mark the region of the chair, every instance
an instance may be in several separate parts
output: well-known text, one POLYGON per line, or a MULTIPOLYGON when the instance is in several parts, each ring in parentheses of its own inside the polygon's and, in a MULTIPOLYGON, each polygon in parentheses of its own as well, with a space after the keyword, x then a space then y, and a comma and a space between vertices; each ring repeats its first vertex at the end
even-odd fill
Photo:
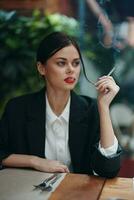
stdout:
POLYGON ((125 158, 127 159, 123 159, 122 162, 121 168, 119 172, 118 177, 123 177, 130 178, 134 177, 134 159, 125 158))
POLYGON ((110 111, 111 113, 111 117, 113 125, 115 132, 116 135, 121 145, 129 151, 134 151, 134 114, 132 110, 125 104, 121 103, 119 103, 112 105, 110 111))

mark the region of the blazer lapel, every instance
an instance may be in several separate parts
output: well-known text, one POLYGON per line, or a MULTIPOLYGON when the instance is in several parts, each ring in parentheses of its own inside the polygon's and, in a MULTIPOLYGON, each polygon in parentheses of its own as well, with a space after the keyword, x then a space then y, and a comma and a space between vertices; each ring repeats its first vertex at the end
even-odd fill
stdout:
MULTIPOLYGON (((81 159, 83 152, 84 146, 86 141, 87 129, 87 124, 86 120, 87 116, 87 107, 83 100, 73 92, 72 91, 71 96, 70 114, 69 125, 69 146, 71 157, 72 163, 74 168, 77 167, 77 169, 80 167, 81 159)), ((45 128, 46 116, 46 111, 45 92, 45 88, 38 93, 35 94, 30 102, 30 104, 28 110, 28 133, 27 135, 29 144, 29 152, 32 154, 37 155, 43 157, 45 157, 45 137, 46 133, 45 128)))
POLYGON ((37 155, 42 157, 46 156, 44 155, 45 145, 45 109, 45 89, 44 89, 39 92, 34 94, 30 102, 30 104, 28 110, 28 136, 27 134, 29 145, 29 152, 34 155, 37 155))
POLYGON ((83 99, 82 99, 73 92, 72 91, 71 100, 70 114, 69 129, 69 144, 70 152, 72 163, 75 172, 75 166, 78 170, 80 168, 82 155, 83 154, 84 146, 86 142, 87 128, 87 106, 83 99))

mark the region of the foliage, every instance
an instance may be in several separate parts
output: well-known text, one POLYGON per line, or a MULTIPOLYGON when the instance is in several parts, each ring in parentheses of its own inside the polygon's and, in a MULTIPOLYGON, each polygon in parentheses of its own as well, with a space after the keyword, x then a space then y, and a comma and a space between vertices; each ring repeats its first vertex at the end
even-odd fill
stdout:
MULTIPOLYGON (((36 70, 36 59, 35 61, 37 47, 40 41, 44 36, 53 31, 63 31, 72 36, 76 37, 79 42, 83 51, 87 57, 95 64, 97 70, 101 71, 103 75, 108 72, 111 67, 113 63, 113 55, 111 50, 106 50, 100 45, 98 45, 98 40, 89 33, 84 33, 83 37, 80 36, 79 25, 78 21, 73 18, 62 15, 57 13, 53 14, 44 13, 43 15, 39 10, 35 10, 31 16, 21 16, 15 11, 10 12, 6 12, 1 10, 0 13, 0 51, 0 113, 1 113, 7 100, 14 96, 20 95, 25 93, 30 92, 37 90, 43 86, 43 82, 41 78, 38 74, 36 70)), ((78 90, 78 88, 75 89, 78 90)))
POLYGON ((0 13, 0 33, 1 31, 0 38, 0 73, 0 108, 1 106, 0 114, 7 100, 13 96, 19 95, 26 92, 36 90, 42 87, 43 83, 36 70, 35 64, 36 51, 39 41, 47 34, 53 31, 64 31, 72 36, 76 36, 78 31, 78 22, 74 19, 57 13, 55 14, 41 14, 37 9, 33 12, 32 16, 26 17, 28 16, 21 16, 15 11, 10 12, 6 12, 1 10, 0 13))

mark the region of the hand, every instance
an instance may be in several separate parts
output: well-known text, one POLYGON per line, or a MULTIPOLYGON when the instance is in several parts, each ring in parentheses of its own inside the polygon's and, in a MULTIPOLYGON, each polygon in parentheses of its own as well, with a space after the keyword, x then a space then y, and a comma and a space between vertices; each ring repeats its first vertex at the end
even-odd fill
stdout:
POLYGON ((96 84, 95 83, 96 87, 97 91, 98 89, 98 103, 99 105, 103 105, 109 107, 110 104, 118 92, 119 91, 119 87, 115 82, 113 78, 114 77, 108 76, 102 76, 104 77, 100 77, 96 84))
POLYGON ((68 167, 60 162, 60 161, 55 160, 51 160, 38 157, 34 156, 32 160, 32 167, 37 170, 45 172, 53 173, 55 172, 59 172, 68 173, 69 171, 68 167))

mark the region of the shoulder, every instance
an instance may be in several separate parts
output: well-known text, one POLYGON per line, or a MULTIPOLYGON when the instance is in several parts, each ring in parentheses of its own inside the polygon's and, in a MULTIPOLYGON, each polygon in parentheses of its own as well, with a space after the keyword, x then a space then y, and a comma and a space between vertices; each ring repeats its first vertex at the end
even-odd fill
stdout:
POLYGON ((35 101, 39 98, 42 92, 42 90, 40 91, 28 94, 23 95, 21 96, 15 97, 11 99, 7 102, 5 110, 8 111, 14 112, 17 111, 22 111, 20 110, 24 111, 25 109, 26 108, 27 108, 35 101))
POLYGON ((7 102, 7 106, 12 106, 26 104, 33 99, 36 94, 37 93, 29 93, 31 94, 27 94, 15 97, 11 99, 7 102))

